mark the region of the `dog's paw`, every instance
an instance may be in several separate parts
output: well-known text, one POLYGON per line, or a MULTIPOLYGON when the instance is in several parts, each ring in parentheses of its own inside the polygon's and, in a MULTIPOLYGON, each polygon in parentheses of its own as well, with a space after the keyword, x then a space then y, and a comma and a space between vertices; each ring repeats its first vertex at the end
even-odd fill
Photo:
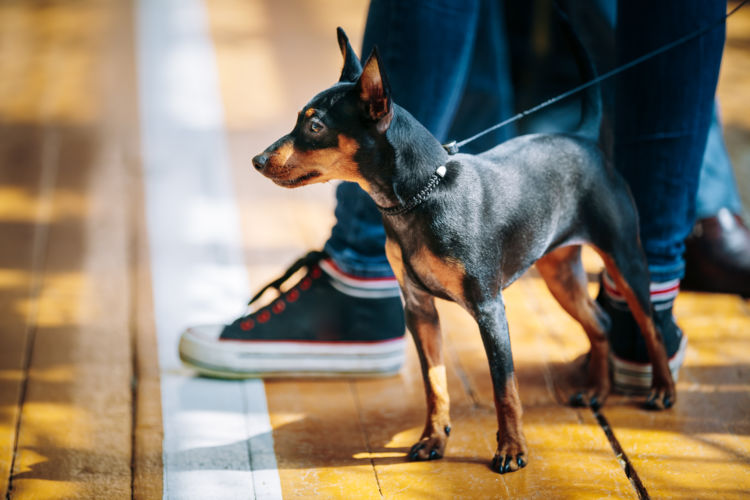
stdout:
POLYGON ((574 407, 589 407, 596 411, 603 406, 611 391, 611 385, 609 375, 608 361, 605 353, 603 354, 599 351, 592 350, 587 354, 583 368, 584 368, 586 377, 585 381, 576 381, 585 387, 568 398, 570 405, 574 407))
POLYGON ((446 444, 446 440, 434 437, 427 437, 422 439, 411 447, 408 457, 412 461, 421 461, 432 460, 442 458, 446 444))
POLYGON ((419 442, 415 443, 411 448, 408 457, 412 461, 422 461, 439 459, 443 457, 445 448, 447 443, 447 439, 451 429, 450 425, 445 425, 441 432, 433 432, 428 435, 422 437, 419 442))
POLYGON ((491 466, 492 470, 502 474, 518 470, 526 466, 528 462, 526 444, 512 441, 504 442, 499 443, 497 451, 492 461, 491 466))
POLYGON ((574 407, 589 407, 597 412, 604 404, 609 394, 609 387, 604 388, 597 388, 584 391, 580 391, 572 395, 569 399, 570 405, 574 407))
POLYGON ((661 382, 657 382, 655 379, 651 389, 644 405, 644 408, 650 410, 657 410, 657 411, 671 408, 676 401, 676 391, 672 379, 661 382))

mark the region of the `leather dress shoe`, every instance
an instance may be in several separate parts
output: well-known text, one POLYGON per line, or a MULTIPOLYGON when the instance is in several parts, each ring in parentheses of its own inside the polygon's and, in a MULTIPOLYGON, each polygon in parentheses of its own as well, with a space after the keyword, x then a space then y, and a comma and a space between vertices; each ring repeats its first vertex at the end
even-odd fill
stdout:
POLYGON ((685 290, 738 294, 746 298, 750 297, 750 232, 740 216, 732 213, 723 207, 716 216, 698 220, 692 232, 685 242, 686 248, 685 256, 686 268, 685 276, 681 283, 681 288, 685 290))

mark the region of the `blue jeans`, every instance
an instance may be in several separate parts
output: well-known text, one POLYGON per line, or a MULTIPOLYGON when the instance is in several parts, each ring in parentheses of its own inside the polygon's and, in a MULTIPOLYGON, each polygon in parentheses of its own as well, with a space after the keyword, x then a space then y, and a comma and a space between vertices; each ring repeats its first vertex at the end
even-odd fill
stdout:
MULTIPOLYGON (((628 181, 639 211, 641 236, 653 281, 664 281, 682 277, 684 270, 684 240, 691 230, 695 219, 695 200, 700 170, 713 109, 714 97, 724 41, 724 25, 703 36, 620 75, 615 82, 615 166, 628 181)), ((643 0, 618 1, 618 14, 616 31, 617 61, 622 64, 720 18, 725 12, 726 2, 722 0, 675 0, 655 2, 643 0)))
MULTIPOLYGON (((461 139, 513 115, 513 97, 502 9, 498 2, 490 0, 427 0, 408 2, 393 0, 373 0, 370 5, 363 44, 362 59, 366 58, 375 44, 379 48, 395 101, 413 115, 440 140, 461 139)), ((375 277, 391 276, 392 272, 384 254, 385 234, 382 225, 381 215, 368 195, 355 184, 343 182, 337 188, 336 224, 324 248, 344 270, 357 275, 375 277)), ((514 136, 512 127, 506 127, 463 149, 464 152, 480 152, 514 136)))
POLYGON ((737 186, 731 162, 724 142, 722 128, 718 112, 717 106, 715 104, 700 173, 698 190, 696 200, 696 217, 700 219, 714 216, 723 208, 728 208, 732 213, 741 214, 743 210, 741 199, 737 186))
MULTIPOLYGON (((718 108, 718 102, 715 101, 706 145, 701 166, 696 199, 696 218, 700 219, 714 216, 723 208, 728 208, 732 213, 739 214, 743 213, 743 208, 732 165, 726 147, 723 136, 723 131, 718 108)), ((616 25, 617 0, 593 0, 612 31, 616 25)), ((571 4, 570 8, 582 11, 590 9, 591 5, 585 3, 571 4)), ((571 81, 570 86, 575 85, 571 81)))
MULTIPOLYGON (((710 119, 724 37, 723 29, 716 30, 618 77, 616 94, 615 163, 628 180, 641 216, 641 235, 654 281, 664 281, 683 276, 682 242, 694 222, 696 187, 710 119)), ((441 140, 464 138, 513 114, 508 58, 501 6, 491 0, 398 2, 394 0, 373 0, 368 14, 363 51, 365 57, 375 43, 379 46, 396 102, 409 111, 441 140)), ((629 0, 618 3, 617 60, 625 62, 722 16, 726 3, 718 0, 696 0, 652 2, 629 0)), ((324 249, 348 272, 366 276, 387 276, 391 274, 384 253, 384 234, 379 213, 367 195, 355 184, 343 183, 337 189, 336 224, 324 249)), ((472 144, 475 153, 507 139, 513 130, 500 129, 480 144, 472 144)))

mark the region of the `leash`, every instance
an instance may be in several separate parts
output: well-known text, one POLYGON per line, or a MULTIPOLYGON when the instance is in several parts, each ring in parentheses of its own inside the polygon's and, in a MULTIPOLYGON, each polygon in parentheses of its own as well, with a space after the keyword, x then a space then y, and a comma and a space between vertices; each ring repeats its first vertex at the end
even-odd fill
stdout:
POLYGON ((749 0, 742 0, 739 4, 717 21, 664 45, 637 58, 572 89, 547 100, 533 107, 519 113, 468 138, 458 142, 452 141, 442 146, 451 155, 456 154, 462 146, 470 143, 487 134, 517 121, 527 116, 601 82, 627 70, 645 61, 670 50, 691 40, 699 37, 719 26, 746 4, 749 0))

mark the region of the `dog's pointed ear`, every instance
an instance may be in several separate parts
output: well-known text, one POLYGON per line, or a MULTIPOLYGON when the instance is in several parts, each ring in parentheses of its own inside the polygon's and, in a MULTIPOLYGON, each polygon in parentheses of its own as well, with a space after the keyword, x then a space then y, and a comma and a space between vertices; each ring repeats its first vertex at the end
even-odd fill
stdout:
POLYGON ((344 62, 339 81, 342 82, 355 82, 359 76, 362 70, 362 67, 359 60, 349 42, 347 35, 341 27, 337 27, 337 38, 344 62))
POLYGON ((357 88, 364 112, 370 119, 377 122, 377 127, 380 132, 385 132, 390 124, 393 114, 390 91, 386 76, 383 70, 381 61, 377 47, 375 47, 365 63, 358 81, 357 82, 357 88))

